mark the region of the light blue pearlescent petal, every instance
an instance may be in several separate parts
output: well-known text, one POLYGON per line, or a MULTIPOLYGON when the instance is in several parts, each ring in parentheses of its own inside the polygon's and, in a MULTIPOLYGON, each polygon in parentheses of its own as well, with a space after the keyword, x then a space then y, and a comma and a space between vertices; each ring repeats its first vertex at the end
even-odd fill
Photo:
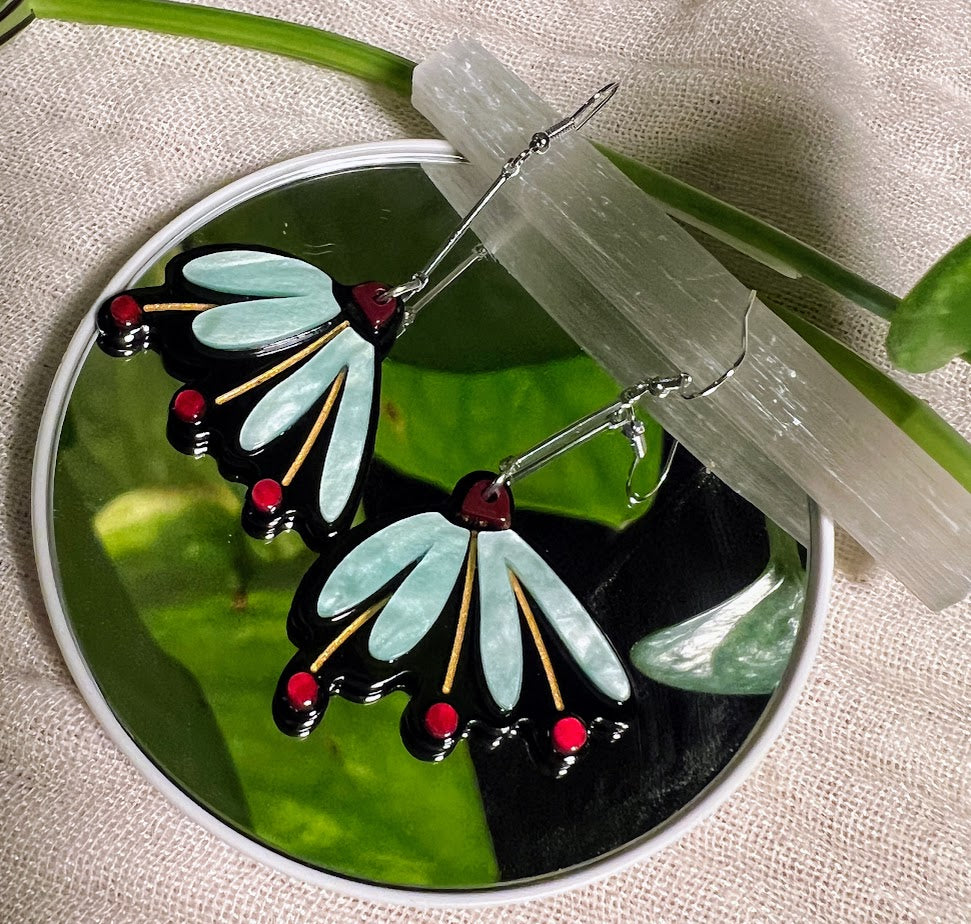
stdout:
POLYGON ((243 451, 255 451, 284 433, 314 405, 332 383, 342 368, 373 361, 373 347, 349 328, 342 331, 299 369, 269 391, 255 406, 242 425, 239 440, 243 451))
POLYGON ((331 292, 332 281, 326 273, 306 262, 281 255, 249 250, 227 250, 210 253, 187 262, 182 271, 188 281, 215 291, 238 295, 275 296, 313 295, 331 292))
POLYGON ((347 354, 347 374, 338 405, 331 439, 324 462, 319 490, 319 508, 325 520, 332 523, 341 515, 349 501, 362 464, 374 398, 375 370, 375 359, 373 346, 360 338, 357 346, 347 354))
POLYGON ((463 564, 470 538, 469 532, 441 518, 441 525, 433 545, 427 550, 378 616, 369 639, 369 652, 375 659, 391 661, 410 651, 425 635, 440 615, 454 588, 463 564))
POLYGON ((630 682, 622 665, 609 642, 582 605, 550 567, 524 540, 510 529, 496 534, 494 554, 502 557, 509 568, 520 580, 578 665, 597 688, 607 696, 617 701, 626 701, 631 694, 630 682))
POLYGON ((189 261, 182 270, 188 281, 216 291, 232 294, 270 297, 263 299, 222 305, 200 314, 193 320, 192 329, 197 339, 209 348, 227 350, 249 350, 294 337, 313 329, 336 317, 340 308, 333 294, 331 277, 315 267, 296 258, 245 250, 232 250, 211 253, 189 261))
POLYGON ((369 640, 369 651, 374 658, 392 660, 407 652, 418 643, 439 616, 453 589, 462 566, 470 538, 469 531, 450 523, 440 513, 430 512, 416 515, 394 523, 370 537, 350 552, 330 575, 318 597, 317 612, 323 618, 332 618, 347 612, 371 597, 409 566, 418 563, 393 594, 376 621, 369 640))
POLYGON ((318 597, 317 612, 322 618, 331 618, 344 614, 377 592, 408 566, 422 557, 439 541, 469 543, 469 532, 448 522, 442 515, 436 512, 426 512, 396 521, 368 538, 351 550, 329 576, 318 597))
POLYGON ((517 704, 521 692, 523 665, 522 637, 518 607, 509 578, 509 574, 501 540, 502 532, 481 532, 478 536, 478 585, 480 614, 479 635, 481 662, 487 686, 493 699, 501 709, 510 710, 517 704))
POLYGON ((212 308, 197 315, 192 322, 193 333, 199 342, 213 349, 232 351, 252 350, 295 337, 320 326, 337 315, 340 309, 332 294, 285 297, 232 303, 212 308))

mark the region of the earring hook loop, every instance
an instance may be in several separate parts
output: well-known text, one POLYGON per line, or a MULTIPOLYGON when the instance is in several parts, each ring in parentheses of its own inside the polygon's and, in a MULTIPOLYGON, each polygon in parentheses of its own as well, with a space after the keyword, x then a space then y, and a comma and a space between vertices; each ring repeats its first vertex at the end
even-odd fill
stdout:
POLYGON ((661 398, 674 393, 686 401, 710 396, 731 379, 747 357, 749 340, 749 317, 757 298, 757 291, 752 289, 742 320, 742 342, 740 354, 731 366, 706 386, 689 392, 692 379, 687 372, 644 380, 626 388, 616 401, 576 421, 519 456, 509 457, 501 462, 492 490, 512 483, 536 471, 564 453, 580 445, 605 430, 621 430, 630 443, 634 455, 627 479, 628 502, 632 505, 643 503, 655 496, 669 474, 679 442, 673 439, 654 487, 647 494, 636 491, 633 482, 639 465, 646 455, 645 426, 635 412, 639 403, 644 397, 661 398))
POLYGON ((549 148, 552 140, 567 131, 577 129, 584 125, 606 105, 619 88, 619 82, 612 82, 600 89, 572 114, 544 130, 533 135, 528 145, 518 154, 506 161, 497 177, 466 215, 458 226, 425 265, 409 279, 387 289, 379 299, 385 302, 397 298, 405 302, 425 288, 429 281, 429 277, 469 229, 476 218, 507 181, 518 175, 524 163, 533 155, 545 153, 549 148))

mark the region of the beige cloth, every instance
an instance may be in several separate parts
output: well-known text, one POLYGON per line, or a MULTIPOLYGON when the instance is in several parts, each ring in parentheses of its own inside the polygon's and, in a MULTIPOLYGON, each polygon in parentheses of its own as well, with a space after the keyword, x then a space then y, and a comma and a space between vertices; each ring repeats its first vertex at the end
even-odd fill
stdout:
MULTIPOLYGON (((52 640, 34 576, 28 515, 30 461, 44 397, 69 336, 101 287, 137 243, 200 197, 235 177, 291 155, 354 142, 429 134, 429 130, 400 98, 306 65, 207 44, 108 29, 37 23, 0 52, 0 268, 3 539, 0 554, 0 919, 11 922, 352 921, 949 922, 971 920, 971 605, 930 614, 887 575, 837 581, 829 624, 813 676, 787 729, 756 773, 712 819, 655 858, 594 886, 519 908, 460 913, 378 907, 289 880, 245 858, 184 818, 148 786, 108 740, 80 700, 52 640)), ((659 0, 487 1, 234 0, 232 5, 331 28, 417 58, 461 32, 478 38, 550 99, 568 108, 582 90, 619 74, 626 88, 596 125, 602 139, 774 221, 895 291, 904 291, 939 253, 971 231, 971 10, 966 0, 659 0)), ((806 282, 785 282, 762 270, 749 279, 779 301, 798 306, 870 356, 880 356, 884 325, 806 282)), ((970 366, 954 363, 944 371, 907 382, 971 437, 970 366)), ((860 559, 844 548, 844 558, 859 572, 860 559)))

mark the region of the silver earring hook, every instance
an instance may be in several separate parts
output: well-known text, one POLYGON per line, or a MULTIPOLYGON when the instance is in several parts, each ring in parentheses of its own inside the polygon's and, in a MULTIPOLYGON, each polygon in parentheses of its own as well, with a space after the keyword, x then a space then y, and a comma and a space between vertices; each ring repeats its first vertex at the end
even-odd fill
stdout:
POLYGON ((632 505, 643 503, 655 496, 670 472, 679 442, 673 439, 654 487, 647 493, 636 492, 633 483, 639 465, 647 453, 644 424, 636 414, 636 406, 644 397, 661 398, 673 393, 686 400, 710 396, 734 375, 747 356, 749 336, 749 316, 757 297, 757 290, 752 290, 743 318, 742 350, 732 366, 705 387, 694 391, 688 390, 692 382, 691 376, 684 372, 671 376, 653 378, 636 383, 623 391, 617 401, 576 421, 519 456, 508 457, 500 463, 499 472, 493 484, 493 491, 533 473, 562 454, 580 445, 605 430, 619 430, 628 438, 634 455, 627 479, 628 502, 632 505))
POLYGON ((524 163, 533 155, 545 153, 549 148, 552 140, 567 131, 578 129, 593 117, 612 98, 620 83, 612 82, 599 90, 572 114, 546 129, 533 135, 528 146, 518 154, 505 162, 498 176, 449 237, 423 268, 417 272, 408 280, 386 290, 382 297, 384 301, 399 298, 405 302, 426 287, 432 273, 468 230, 475 219, 508 180, 518 175, 524 163))

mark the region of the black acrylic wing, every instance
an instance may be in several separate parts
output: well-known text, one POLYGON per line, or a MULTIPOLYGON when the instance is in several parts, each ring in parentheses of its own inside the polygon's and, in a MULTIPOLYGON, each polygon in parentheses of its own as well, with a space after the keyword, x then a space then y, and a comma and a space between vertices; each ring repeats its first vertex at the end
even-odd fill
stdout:
POLYGON ((380 302, 381 283, 342 286, 315 266, 280 252, 243 245, 193 249, 169 261, 163 286, 130 290, 107 299, 98 312, 99 345, 111 355, 125 357, 150 348, 158 352, 168 372, 186 384, 174 395, 169 407, 168 438, 175 448, 190 455, 211 454, 223 476, 248 486, 242 521, 249 533, 267 539, 295 527, 314 548, 351 524, 373 448, 380 384, 380 365, 400 327, 402 308, 399 301, 380 302))
POLYGON ((294 736, 306 736, 322 721, 330 696, 337 695, 359 702, 371 701, 402 689, 412 698, 401 716, 401 737, 412 755, 427 760, 441 760, 469 733, 499 743, 510 737, 523 738, 537 764, 557 774, 564 773, 584 750, 589 736, 612 741, 626 729, 630 718, 631 682, 614 649, 585 608, 540 556, 510 528, 512 508, 508 491, 490 501, 481 499, 494 478, 486 473, 476 473, 461 482, 446 513, 423 512, 378 529, 358 527, 348 537, 341 555, 312 567, 299 588, 288 620, 289 637, 299 650, 282 673, 273 701, 274 717, 280 729, 294 736))

